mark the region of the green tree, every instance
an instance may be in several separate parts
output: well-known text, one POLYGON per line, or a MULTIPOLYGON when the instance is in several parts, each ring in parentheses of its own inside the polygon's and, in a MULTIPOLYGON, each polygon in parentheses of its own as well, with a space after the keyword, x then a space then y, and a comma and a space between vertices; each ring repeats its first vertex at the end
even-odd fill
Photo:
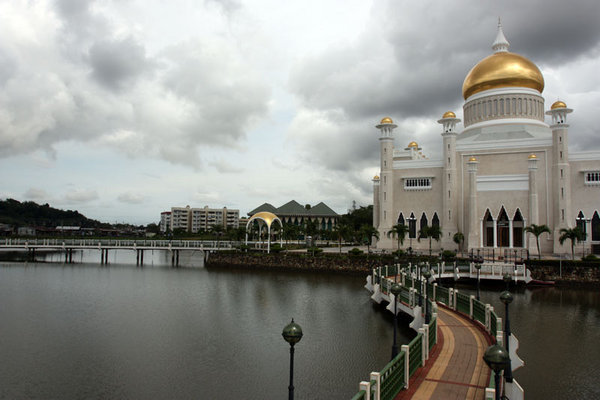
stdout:
POLYGON ((377 229, 373 226, 364 224, 361 228, 360 232, 362 237, 365 241, 367 245, 367 254, 369 254, 370 250, 370 245, 373 237, 374 238, 379 239, 379 233, 377 229))
POLYGON ((458 247, 457 252, 461 250, 462 250, 462 244, 464 241, 464 234, 461 232, 456 232, 453 236, 453 242, 457 244, 458 247))
POLYGON ((441 228, 437 225, 432 225, 430 226, 425 226, 419 231, 418 238, 417 238, 419 242, 421 238, 429 238, 429 257, 432 253, 432 239, 439 241, 442 235, 441 228))
POLYGON ((409 229, 407 225, 403 224, 396 224, 387 232, 387 236, 388 238, 393 236, 397 238, 396 239, 398 244, 398 249, 400 249, 400 245, 404 242, 407 232, 408 233, 409 229))
POLYGON ((541 234, 546 233, 550 234, 551 232, 550 228, 546 225, 542 225, 530 224, 532 225, 526 227, 524 231, 534 235, 536 239, 536 242, 538 254, 538 259, 541 259, 541 254, 540 247, 539 238, 541 234))
POLYGON ((560 242, 561 246, 567 239, 571 241, 572 258, 574 261, 574 247, 576 243, 585 240, 586 234, 582 230, 577 227, 574 228, 564 228, 560 230, 559 244, 560 242))
POLYGON ((333 232, 338 241, 339 251, 341 255, 341 248, 342 240, 345 240, 351 235, 352 231, 351 227, 347 224, 343 223, 337 223, 333 228, 333 232))

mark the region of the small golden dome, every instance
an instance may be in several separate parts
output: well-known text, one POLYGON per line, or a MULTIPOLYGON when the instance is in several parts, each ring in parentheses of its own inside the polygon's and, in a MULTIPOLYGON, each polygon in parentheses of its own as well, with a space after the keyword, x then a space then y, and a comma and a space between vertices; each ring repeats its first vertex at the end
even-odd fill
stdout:
POLYGON ((551 107, 551 111, 552 110, 560 108, 567 108, 567 106, 565 102, 559 100, 559 101, 554 102, 551 107))
POLYGON ((375 175, 373 179, 374 180, 378 180, 381 178, 377 175, 375 175))
POLYGON ((393 120, 389 117, 385 117, 381 120, 380 124, 392 124, 393 122, 393 120))
POLYGON ((477 162, 477 160, 475 156, 471 156, 468 161, 471 162, 477 162))
POLYGON ((410 148, 418 148, 418 144, 414 141, 411 141, 408 145, 407 147, 410 148))
POLYGON ((534 89, 541 93, 544 88, 544 81, 543 76, 538 68, 533 62, 522 56, 514 53, 506 52, 499 52, 486 57, 473 67, 467 75, 464 81, 462 90, 464 99, 466 99, 474 94, 490 89, 508 87, 524 87, 534 89))
POLYGON ((537 156, 536 155, 532 153, 532 155, 531 153, 528 157, 528 159, 537 159, 537 156))
POLYGON ((443 114, 442 118, 456 118, 456 114, 455 113, 451 111, 448 111, 443 114))

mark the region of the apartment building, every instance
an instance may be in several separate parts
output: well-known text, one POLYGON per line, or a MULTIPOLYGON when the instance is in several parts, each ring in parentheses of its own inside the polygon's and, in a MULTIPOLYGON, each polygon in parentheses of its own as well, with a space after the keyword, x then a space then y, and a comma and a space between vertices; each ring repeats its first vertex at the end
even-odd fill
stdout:
POLYGON ((227 209, 226 207, 219 209, 214 209, 207 206, 203 208, 191 208, 189 205, 185 207, 172 207, 170 212, 166 211, 161 213, 161 222, 160 226, 161 232, 166 232, 168 227, 172 231, 176 229, 182 229, 187 232, 196 233, 203 231, 209 231, 213 227, 218 225, 228 229, 237 228, 239 225, 239 210, 227 209))

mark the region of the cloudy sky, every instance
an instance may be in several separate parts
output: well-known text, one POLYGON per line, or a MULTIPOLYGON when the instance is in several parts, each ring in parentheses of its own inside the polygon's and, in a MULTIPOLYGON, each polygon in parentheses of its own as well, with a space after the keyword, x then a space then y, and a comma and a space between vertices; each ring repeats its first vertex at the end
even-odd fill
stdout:
POLYGON ((600 3, 596 0, 567 2, 556 0, 456 1, 280 0, 54 0, 0 0, 0 197, 34 201, 65 209, 77 209, 87 216, 107 222, 157 223, 160 212, 177 206, 238 208, 242 215, 266 201, 278 207, 293 198, 303 204, 323 201, 342 214, 355 200, 360 206, 372 203, 372 176, 378 172, 378 131, 373 127, 385 115, 397 122, 396 144, 403 147, 411 140, 417 140, 431 158, 438 158, 441 150, 440 126, 435 122, 446 110, 454 110, 462 118, 461 84, 470 68, 490 53, 499 15, 512 51, 527 56, 539 66, 546 80, 546 107, 559 98, 575 110, 571 117, 570 149, 600 149, 600 130, 595 119, 600 103, 600 3))

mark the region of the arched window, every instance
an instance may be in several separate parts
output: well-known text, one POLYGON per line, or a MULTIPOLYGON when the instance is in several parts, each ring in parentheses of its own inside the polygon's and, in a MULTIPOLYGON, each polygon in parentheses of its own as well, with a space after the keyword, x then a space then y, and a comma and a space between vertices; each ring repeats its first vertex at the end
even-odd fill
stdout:
POLYGON ((513 247, 523 247, 524 227, 524 223, 522 215, 519 209, 517 209, 514 215, 513 220, 513 247))
POLYGON ((484 216, 483 223, 484 224, 483 229, 483 240, 484 246, 489 247, 494 247, 493 237, 494 239, 493 224, 493 218, 488 208, 484 216))
POLYGON ((438 213, 434 213, 434 215, 432 219, 432 226, 438 226, 439 228, 440 224, 439 218, 437 214, 438 213))
POLYGON ((509 220, 506 212, 503 206, 498 216, 497 225, 497 243, 498 247, 509 247, 510 243, 510 239, 509 238, 510 234, 509 229, 509 220))
POLYGON ((593 216, 592 221, 591 219, 592 240, 595 241, 600 241, 600 217, 597 211, 596 211, 593 216))
POLYGON ((401 225, 404 225, 405 224, 405 220, 402 212, 401 212, 398 218, 397 223, 401 225))
POLYGON ((576 219, 576 227, 580 229, 582 232, 586 233, 586 226, 584 214, 583 215, 582 211, 579 211, 578 215, 576 219))
POLYGON ((428 225, 428 221, 426 216, 425 213, 423 213, 420 220, 420 228, 421 230, 427 227, 428 225))
POLYGON ((411 213, 409 219, 409 238, 416 238, 416 218, 414 215, 414 213, 411 213))

